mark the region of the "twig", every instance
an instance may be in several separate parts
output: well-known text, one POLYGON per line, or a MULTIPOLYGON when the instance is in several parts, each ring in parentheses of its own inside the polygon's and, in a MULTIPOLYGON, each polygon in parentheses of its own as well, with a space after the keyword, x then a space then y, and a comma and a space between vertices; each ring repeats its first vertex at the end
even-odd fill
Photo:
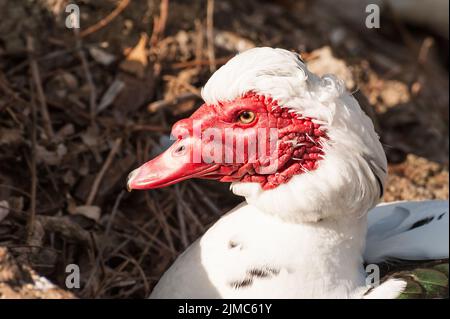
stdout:
POLYGON ((190 182, 190 185, 192 188, 197 194, 202 201, 211 209, 213 213, 219 216, 222 215, 222 211, 214 204, 212 200, 208 197, 206 193, 199 188, 195 183, 196 182, 190 182))
POLYGON ((167 240, 169 246, 168 247, 171 253, 176 255, 176 251, 174 243, 171 234, 170 227, 167 221, 166 216, 161 210, 156 207, 158 203, 154 201, 151 201, 148 193, 144 193, 145 197, 146 203, 149 209, 154 212, 154 214, 156 217, 160 225, 167 240))
MULTIPOLYGON (((18 127, 22 126, 23 122, 18 119, 16 114, 14 113, 10 107, 6 106, 6 111, 10 116, 14 122, 18 125, 18 127)), ((20 113, 19 115, 21 117, 22 117, 20 113)))
POLYGON ((184 208, 186 215, 190 217, 195 224, 203 231, 205 230, 205 227, 199 219, 197 215, 192 210, 188 204, 184 201, 182 197, 178 198, 177 199, 177 204, 179 203, 184 208))
MULTIPOLYGON (((95 262, 93 269, 92 269, 86 284, 84 291, 86 291, 93 279, 96 274, 99 267, 102 267, 103 263, 102 259, 103 259, 104 252, 106 245, 102 245, 99 249, 95 262)), ((120 202, 125 193, 123 190, 117 197, 112 210, 110 218, 107 224, 105 232, 103 236, 104 238, 108 238, 112 225, 114 219, 117 213, 120 202)))
POLYGON ((420 47, 418 57, 418 64, 422 64, 421 65, 425 64, 430 50, 434 43, 434 39, 430 37, 426 37, 423 41, 421 46, 420 47))
MULTIPOLYGON (((422 68, 426 74, 430 75, 429 66, 427 64, 427 60, 430 50, 434 43, 434 39, 430 37, 426 37, 423 41, 419 49, 417 56, 417 63, 414 64, 412 73, 411 77, 412 81, 410 88, 412 95, 416 95, 420 89, 420 82, 419 77, 420 79, 419 73, 422 68)), ((430 78, 434 78, 431 75, 430 78)))
POLYGON ((129 5, 130 1, 131 0, 122 0, 114 10, 109 14, 93 25, 80 32, 80 37, 85 37, 103 28, 113 20, 129 5))
POLYGON ((213 29, 214 19, 214 0, 208 0, 207 3, 207 8, 206 25, 207 31, 206 29, 207 37, 207 50, 209 62, 210 72, 214 72, 216 69, 215 55, 214 44, 214 33, 213 29))
POLYGON ((34 43, 33 39, 29 34, 26 38, 27 45, 27 49, 29 54, 30 66, 32 75, 40 103, 40 113, 41 113, 45 131, 48 139, 50 140, 53 139, 54 133, 51 122, 50 116, 48 111, 46 99, 42 85, 41 80, 39 69, 34 55, 35 54, 34 43))
POLYGON ((4 184, 0 184, 0 188, 3 188, 18 192, 19 193, 24 196, 31 198, 31 195, 27 192, 11 185, 4 184))
POLYGON ((168 81, 173 81, 177 83, 182 88, 186 90, 187 90, 187 92, 195 94, 196 96, 201 98, 201 90, 197 88, 191 84, 186 81, 180 80, 177 76, 169 75, 165 75, 164 77, 163 75, 163 80, 168 81))
MULTIPOLYGON (((80 295, 86 295, 86 292, 90 289, 91 293, 92 296, 95 296, 99 288, 99 284, 91 289, 90 288, 94 279, 94 277, 97 273, 98 267, 104 273, 104 266, 102 256, 103 255, 99 253, 98 242, 95 237, 92 237, 91 244, 92 244, 89 256, 90 262, 93 263, 93 267, 90 269, 90 273, 84 287, 80 293, 80 295)), ((99 280, 100 275, 95 279, 99 280)))
POLYGON ((148 111, 153 113, 161 109, 173 106, 186 101, 198 98, 198 95, 193 93, 188 92, 179 95, 169 100, 161 100, 153 102, 148 105, 148 111))
POLYGON ((106 228, 105 232, 105 236, 106 238, 109 234, 114 220, 117 214, 118 208, 123 196, 125 195, 125 191, 123 189, 120 194, 117 197, 115 202, 109 219, 106 228))
POLYGON ((130 125, 130 130, 134 132, 135 131, 139 131, 156 132, 160 132, 162 133, 167 131, 167 128, 164 127, 159 125, 149 125, 139 124, 135 124, 131 126, 130 125))
POLYGON ((124 255, 125 254, 116 254, 117 257, 121 257, 125 259, 136 267, 134 268, 137 269, 139 274, 142 279, 144 285, 145 293, 148 294, 150 290, 149 282, 148 281, 145 275, 145 273, 137 260, 132 257, 124 255))
MULTIPOLYGON (((187 68, 191 67, 195 67, 205 65, 210 65, 211 61, 208 59, 204 59, 206 60, 195 60, 183 62, 180 62, 172 64, 172 68, 177 69, 187 68)), ((233 56, 228 56, 230 57, 224 57, 215 59, 214 65, 216 66, 224 64, 233 56)))
POLYGON ((20 97, 18 93, 17 93, 11 89, 6 81, 3 76, 4 75, 0 75, 0 90, 4 91, 3 92, 11 97, 18 102, 28 105, 29 103, 29 102, 20 97))
MULTIPOLYGON (((91 242, 91 236, 89 232, 81 227, 80 225, 73 221, 67 216, 52 216, 36 215, 36 220, 40 222, 44 228, 46 232, 50 233, 53 232, 58 233, 65 238, 70 240, 79 242, 83 244, 89 245, 91 242)), ((29 221, 29 215, 22 211, 11 209, 11 217, 18 220, 23 221, 29 221)))
MULTIPOLYGON (((60 57, 61 56, 68 54, 66 53, 70 53, 75 50, 72 48, 68 49, 64 49, 50 52, 44 56, 40 57, 36 57, 36 61, 39 62, 60 57)), ((6 75, 10 77, 19 72, 23 69, 29 66, 29 62, 28 60, 24 60, 24 61, 16 65, 9 69, 6 73, 6 75)))
POLYGON ((37 134, 36 130, 37 114, 35 101, 34 90, 31 84, 31 97, 32 119, 31 142, 31 179, 30 202, 30 213, 28 217, 27 228, 27 244, 32 240, 34 232, 36 215, 36 199, 37 183, 36 160, 36 146, 37 134))
POLYGON ((168 14, 169 1, 167 0, 161 0, 160 5, 160 14, 159 16, 154 18, 154 22, 153 31, 151 36, 150 41, 151 50, 154 51, 155 50, 160 39, 164 32, 167 20, 168 14))
POLYGON ((180 191, 179 185, 175 185, 175 193, 178 201, 177 204, 177 216, 179 221, 179 225, 181 241, 183 245, 184 249, 188 247, 189 243, 186 231, 186 223, 184 218, 182 202, 183 200, 180 191))
POLYGON ((81 37, 79 36, 78 29, 74 28, 74 32, 76 40, 76 48, 80 59, 82 63, 82 67, 89 87, 90 99, 89 97, 90 109, 90 118, 92 123, 94 123, 97 111, 97 103, 96 105, 97 97, 97 91, 93 79, 93 77, 90 71, 89 64, 87 60, 86 55, 82 48, 81 37))
POLYGON ((174 255, 176 255, 176 253, 175 249, 169 246, 159 239, 158 239, 156 235, 154 235, 150 232, 145 231, 143 227, 136 225, 131 222, 130 221, 130 225, 134 228, 141 234, 150 240, 151 243, 154 244, 158 245, 159 247, 168 251, 174 255))
MULTIPOLYGON (((39 216, 39 220, 42 224, 45 229, 50 232, 56 232, 69 239, 76 240, 86 245, 90 244, 92 239, 90 233, 75 222, 71 221, 69 217, 65 216, 61 217, 57 216, 39 216)), ((92 234, 94 237, 96 236, 92 234)))
POLYGON ((119 150, 122 140, 121 138, 117 138, 114 143, 114 144, 107 157, 101 169, 97 175, 93 183, 86 202, 86 205, 92 205, 93 202, 98 191, 98 189, 102 180, 104 175, 110 166, 112 162, 114 157, 119 150))
MULTIPOLYGON (((195 23, 196 36, 195 41, 195 61, 200 61, 202 60, 204 45, 204 30, 203 25, 199 19, 196 19, 194 23, 195 23)), ((197 63, 196 68, 200 70, 201 65, 197 63)))

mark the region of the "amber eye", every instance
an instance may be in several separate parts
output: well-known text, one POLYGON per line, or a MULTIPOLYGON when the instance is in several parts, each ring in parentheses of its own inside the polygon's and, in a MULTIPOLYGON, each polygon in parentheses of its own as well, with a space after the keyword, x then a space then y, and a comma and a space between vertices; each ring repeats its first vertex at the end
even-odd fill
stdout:
POLYGON ((239 116, 239 121, 244 124, 248 124, 254 121, 255 117, 255 113, 251 111, 243 111, 239 116))

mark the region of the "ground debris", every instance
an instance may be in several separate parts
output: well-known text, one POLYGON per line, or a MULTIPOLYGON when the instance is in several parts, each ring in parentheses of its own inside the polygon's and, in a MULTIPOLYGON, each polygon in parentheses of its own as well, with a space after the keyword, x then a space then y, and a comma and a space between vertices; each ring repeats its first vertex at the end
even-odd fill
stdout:
POLYGON ((33 270, 26 266, 20 264, 15 261, 14 257, 10 254, 6 248, 0 246, 0 299, 72 299, 76 297, 73 294, 65 290, 60 289, 45 278, 36 274, 33 270))

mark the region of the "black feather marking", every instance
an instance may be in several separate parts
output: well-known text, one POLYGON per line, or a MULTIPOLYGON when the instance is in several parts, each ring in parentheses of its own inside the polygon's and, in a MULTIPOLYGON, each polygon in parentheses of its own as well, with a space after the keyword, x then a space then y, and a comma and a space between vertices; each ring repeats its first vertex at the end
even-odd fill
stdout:
POLYGON ((413 224, 408 230, 408 231, 425 225, 431 222, 434 218, 435 217, 432 216, 425 218, 418 221, 413 224))
POLYGON ((228 243, 228 249, 232 250, 236 249, 242 251, 244 249, 244 245, 241 242, 233 240, 234 239, 230 239, 228 243))
POLYGON ((229 283, 230 286, 235 289, 244 288, 250 287, 254 281, 255 278, 270 278, 279 274, 281 270, 271 267, 263 267, 261 268, 253 268, 247 271, 247 275, 241 280, 236 280, 229 283))
POLYGON ((442 217, 447 213, 445 212, 441 214, 440 214, 437 219, 439 220, 443 218, 442 217))
POLYGON ((279 274, 279 270, 274 268, 267 267, 265 268, 260 268, 262 269, 255 268, 248 271, 248 274, 253 277, 258 277, 262 278, 271 277, 272 275, 276 275, 279 274))
POLYGON ((234 242, 235 241, 230 240, 228 244, 229 249, 232 249, 238 246, 238 243, 234 242))
POLYGON ((253 269, 248 272, 252 277, 256 277, 263 278, 267 277, 271 274, 270 273, 265 271, 262 269, 253 269))
POLYGON ((254 279, 250 278, 247 277, 242 280, 233 281, 229 283, 230 286, 236 289, 248 287, 252 286, 253 280, 254 279))

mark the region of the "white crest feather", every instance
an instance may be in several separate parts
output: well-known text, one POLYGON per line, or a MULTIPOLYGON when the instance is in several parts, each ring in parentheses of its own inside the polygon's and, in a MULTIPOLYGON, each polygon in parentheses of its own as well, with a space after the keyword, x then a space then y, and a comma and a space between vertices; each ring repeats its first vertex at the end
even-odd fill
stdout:
POLYGON ((313 219, 319 218, 318 211, 323 215, 360 213, 376 205, 380 196, 380 182, 383 188, 386 176, 387 164, 385 155, 371 121, 360 108, 358 102, 346 91, 342 82, 333 75, 326 75, 321 78, 308 71, 306 66, 295 53, 286 50, 263 47, 251 49, 236 56, 214 73, 203 89, 202 95, 206 103, 214 104, 223 101, 231 101, 251 91, 276 99, 281 107, 287 107, 304 117, 310 117, 327 131, 328 138, 321 140, 325 155, 317 170, 295 176, 291 181, 272 190, 263 192, 259 184, 233 183, 233 192, 246 197, 247 201, 273 214, 280 214, 291 220, 301 216, 291 214, 303 210, 302 218, 313 219), (300 203, 298 194, 302 194, 300 203), (325 203, 330 203, 328 208, 325 203))

